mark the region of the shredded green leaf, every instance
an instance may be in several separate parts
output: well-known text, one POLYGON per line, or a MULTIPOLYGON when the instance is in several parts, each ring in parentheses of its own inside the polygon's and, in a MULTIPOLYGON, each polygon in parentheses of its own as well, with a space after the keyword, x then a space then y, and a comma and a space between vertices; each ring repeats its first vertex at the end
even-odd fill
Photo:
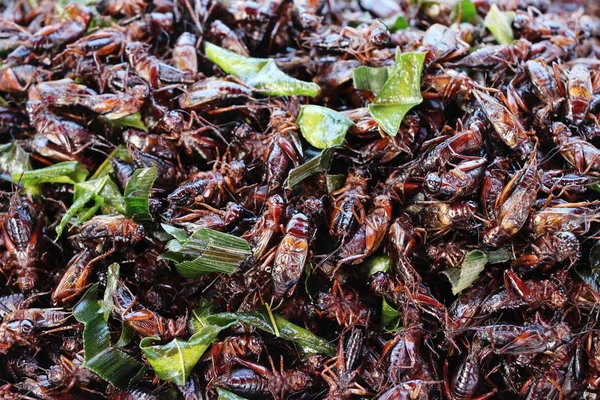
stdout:
POLYGON ((391 22, 386 20, 386 25, 391 33, 394 33, 401 30, 405 29, 409 27, 409 25, 404 15, 399 15, 399 16, 391 18, 391 22))
POLYGON ((503 248, 489 252, 485 252, 481 250, 474 250, 467 253, 460 267, 461 268, 450 268, 440 273, 447 277, 451 284, 453 294, 456 295, 471 285, 479 276, 481 272, 485 269, 485 265, 489 263, 497 263, 509 261, 513 258, 513 253, 506 249, 503 248))
POLYGON ((137 169, 129 180, 125 189, 125 194, 124 199, 126 210, 126 216, 135 220, 136 221, 147 221, 153 219, 149 209, 149 199, 151 190, 157 176, 156 167, 137 169))
POLYGON ((132 357, 111 346, 109 329, 103 308, 103 302, 98 300, 98 284, 94 284, 84 295, 73 309, 73 316, 80 322, 84 324, 83 338, 84 342, 84 366, 114 386, 125 390, 143 374, 145 367, 132 357))
POLYGON ((326 179, 326 181, 328 193, 331 193, 343 187, 346 179, 346 176, 342 174, 327 174, 326 179))
POLYGON ((456 14, 459 15, 460 13, 460 22, 473 22, 477 14, 477 10, 475 6, 471 0, 459 0, 456 5, 456 14))
POLYGON ((170 342, 165 344, 155 344, 157 338, 149 337, 142 339, 139 346, 151 366, 158 377, 163 380, 172 382, 178 385, 184 385, 190 373, 204 353, 217 337, 220 331, 228 327, 229 325, 221 326, 209 325, 201 328, 195 333, 188 340, 174 339, 170 342))
POLYGON ((107 320, 111 313, 113 306, 113 293, 118 289, 119 281, 120 267, 118 263, 113 263, 108 267, 107 274, 106 288, 104 294, 102 305, 101 309, 104 315, 104 319, 107 320))
POLYGON ((24 151, 20 145, 16 143, 8 143, 6 144, 0 145, 0 179, 11 181, 13 176, 19 175, 24 172, 31 170, 31 166, 28 153, 24 151))
POLYGON ((392 333, 397 332, 401 327, 401 320, 400 316, 399 311, 390 306, 384 298, 382 304, 381 317, 381 321, 382 329, 387 332, 392 333))
POLYGON ((287 75, 279 69, 273 59, 264 59, 247 57, 206 42, 205 47, 205 52, 208 59, 213 62, 225 72, 235 76, 242 80, 245 84, 258 90, 268 96, 305 96, 314 97, 318 95, 319 91, 319 87, 316 83, 302 81, 291 77, 287 75))
POLYGON ((514 38, 514 34, 511 26, 514 18, 514 12, 502 12, 495 3, 493 4, 490 9, 484 20, 484 25, 492 34, 499 44, 509 44, 513 42, 514 38))
MULTIPOLYGON (((281 317, 274 315, 274 320, 279 332, 279 337, 283 339, 296 343, 304 354, 322 354, 334 356, 336 348, 332 344, 303 328, 292 323, 281 317)), ((227 312, 210 315, 203 318, 203 324, 220 326, 227 325, 233 322, 242 323, 269 333, 275 336, 276 332, 272 323, 266 311, 257 311, 253 312, 249 312, 235 313, 227 312)), ((201 326, 195 322, 194 326, 201 326)))
POLYGON ((111 161, 115 158, 118 158, 130 163, 132 161, 131 156, 128 151, 123 145, 120 145, 116 148, 115 148, 97 169, 94 174, 90 177, 90 181, 91 180, 103 177, 110 174, 114 172, 111 161))
POLYGON ((374 255, 370 257, 362 263, 360 264, 359 268, 364 271, 366 276, 370 276, 378 272, 385 272, 391 269, 391 261, 389 257, 380 253, 379 255, 374 255))
POLYGON ((401 54, 398 50, 396 54, 396 64, 393 68, 391 74, 383 87, 378 94, 373 103, 369 104, 369 110, 371 115, 379 125, 382 130, 392 136, 396 135, 400 127, 402 121, 406 113, 414 106, 420 104, 423 100, 420 87, 421 83, 421 76, 425 55, 423 52, 413 52, 401 54))
POLYGON ((167 252, 161 255, 159 259, 165 259, 175 262, 175 266, 178 273, 185 278, 192 278, 214 272, 232 274, 251 254, 251 249, 247 241, 238 237, 206 228, 199 229, 189 237, 183 238, 184 232, 172 227, 165 228, 164 224, 162 229, 168 229, 175 238, 168 242, 166 246, 167 252))
POLYGON ((381 67, 377 68, 361 66, 353 70, 353 84, 356 90, 367 90, 376 95, 381 91, 393 70, 391 67, 381 67))
POLYGON ((110 125, 115 127, 126 128, 131 127, 129 128, 134 128, 139 129, 145 132, 149 131, 146 126, 142 120, 142 117, 140 111, 135 113, 121 118, 116 119, 112 119, 104 118, 105 121, 110 125))
POLYGON ((286 183, 287 189, 292 189, 306 178, 320 172, 327 172, 331 166, 336 149, 336 147, 331 147, 324 150, 317 156, 308 161, 302 165, 292 169, 289 173, 286 183))
POLYGON ((37 192, 37 186, 42 183, 63 183, 75 185, 76 183, 83 182, 89 173, 85 167, 76 161, 69 161, 59 163, 43 168, 34 170, 18 172, 12 174, 12 182, 21 182, 25 189, 31 192, 37 192))
POLYGON ((302 107, 296 122, 300 128, 303 137, 313 146, 320 149, 324 149, 343 144, 348 128, 354 125, 352 121, 342 114, 329 108, 313 105, 306 105, 302 107))
POLYGON ((222 388, 216 388, 218 397, 217 400, 247 400, 247 399, 222 388))
POLYGON ((105 213, 117 212, 125 215, 125 204, 122 195, 116 185, 107 174, 104 177, 84 182, 76 183, 74 191, 73 202, 70 208, 66 211, 56 229, 57 234, 57 238, 60 237, 66 226, 72 218, 77 217, 74 225, 78 225, 86 221, 94 216, 98 209, 102 208, 105 213))

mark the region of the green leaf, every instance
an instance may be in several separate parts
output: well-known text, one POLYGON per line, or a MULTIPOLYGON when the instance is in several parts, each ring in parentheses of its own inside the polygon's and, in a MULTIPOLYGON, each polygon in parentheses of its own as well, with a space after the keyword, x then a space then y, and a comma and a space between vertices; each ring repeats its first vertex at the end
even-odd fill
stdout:
POLYGON ((140 112, 135 113, 121 118, 116 119, 112 119, 104 118, 104 119, 110 126, 122 128, 134 128, 139 129, 145 132, 149 131, 148 130, 142 119, 140 112))
POLYGON ((514 34, 511 25, 514 18, 514 12, 503 12, 498 8, 496 4, 493 4, 490 9, 484 20, 484 25, 492 34, 499 44, 509 44, 513 42, 514 38, 514 34))
POLYGON ((217 400, 247 400, 247 399, 222 388, 218 388, 216 389, 218 397, 217 400))
POLYGON ((229 326, 219 326, 209 325, 201 328, 187 340, 175 339, 168 343, 164 344, 154 344, 157 338, 149 337, 142 339, 139 346, 158 377, 163 380, 172 382, 178 385, 184 385, 190 373, 206 350, 211 345, 218 335, 220 331, 229 326))
POLYGON ((67 161, 39 169, 13 173, 12 178, 12 182, 21 182, 25 188, 32 187, 42 183, 65 183, 74 185, 85 180, 89 172, 87 170, 83 165, 76 161, 67 161))
POLYGON ((343 187, 346 179, 346 176, 342 174, 327 174, 326 179, 326 181, 328 193, 331 193, 343 187))
POLYGON ((92 371, 115 387, 125 390, 141 377, 146 370, 145 366, 129 355, 114 347, 109 347, 104 350, 85 362, 84 366, 92 371))
MULTIPOLYGON (((273 316, 277 326, 280 338, 296 343, 304 354, 323 354, 331 356, 335 355, 336 347, 327 341, 313 334, 313 333, 278 316, 273 316)), ((233 322, 243 323, 264 331, 276 336, 276 331, 267 313, 256 311, 252 312, 235 313, 227 312, 210 315, 203 319, 205 324, 220 326, 227 325, 233 322)))
POLYGON ((380 253, 379 255, 374 255, 370 257, 358 266, 360 269, 365 272, 365 275, 369 277, 374 274, 378 272, 385 272, 391 269, 391 261, 389 257, 380 253))
POLYGON ((117 212, 123 214, 125 213, 125 204, 122 196, 116 185, 108 175, 97 179, 79 183, 75 185, 73 200, 71 207, 66 211, 56 229, 58 239, 73 216, 77 218, 75 225, 81 224, 95 215, 98 209, 102 208, 105 213, 110 213, 117 212))
POLYGON ((171 226, 167 224, 161 224, 161 226, 164 230, 166 232, 174 238, 178 240, 176 241, 182 242, 188 239, 189 237, 185 230, 171 226))
POLYGON ((369 110, 371 115, 385 132, 392 136, 396 135, 400 127, 402 121, 406 113, 413 107, 421 103, 423 99, 421 93, 421 76, 425 55, 423 52, 413 52, 401 54, 397 51, 396 56, 396 63, 387 81, 375 99, 373 103, 369 104, 369 110))
POLYGON ((116 148, 115 148, 97 169, 95 173, 90 177, 90 181, 91 180, 103 177, 110 174, 114 172, 111 161, 115 158, 118 158, 130 163, 132 162, 131 156, 128 150, 122 145, 120 145, 116 148))
POLYGON ((207 58, 221 68, 224 72, 235 76, 242 80, 247 85, 257 89, 268 96, 305 96, 314 97, 318 95, 319 91, 319 87, 316 83, 302 81, 291 77, 282 72, 277 66, 273 59, 265 59, 246 57, 222 48, 208 42, 205 42, 205 51, 207 58))
POLYGON ((403 15, 400 15, 391 19, 394 19, 388 23, 386 19, 386 25, 391 33, 394 33, 398 31, 403 30, 409 27, 409 25, 406 19, 403 15))
POLYGON ((451 284, 453 294, 456 295, 471 285, 479 276, 481 272, 485 269, 485 265, 489 263, 499 263, 508 261, 513 259, 512 251, 502 248, 489 252, 485 252, 481 250, 474 250, 467 253, 460 267, 461 268, 450 268, 440 273, 447 277, 451 284))
POLYGON ((23 172, 31 170, 31 166, 28 153, 24 151, 20 145, 14 142, 0 145, 0 179, 11 181, 13 176, 18 175, 23 172))
POLYGON ((103 304, 98 299, 98 283, 89 288, 73 309, 73 314, 77 321, 84 324, 83 338, 84 346, 84 366, 114 386, 125 390, 144 373, 145 367, 132 357, 111 346, 110 339, 110 333, 103 309, 103 304))
POLYGON ((160 259, 174 260, 177 273, 186 278, 194 278, 206 274, 214 272, 232 274, 251 254, 251 249, 247 241, 241 238, 207 228, 198 229, 191 237, 183 239, 183 232, 164 224, 163 229, 169 230, 175 238, 166 244, 167 252, 161 255, 160 259))
POLYGON ((342 114, 329 108, 313 105, 303 105, 296 122, 299 126, 303 136, 312 146, 320 149, 324 149, 343 144, 348 128, 353 126, 353 122, 342 114))
POLYGON ((377 68, 361 66, 357 68, 353 69, 353 84, 356 90, 367 90, 376 95, 379 93, 384 86, 393 70, 391 67, 381 67, 377 68))
POLYGON ((149 209, 149 199, 151 190, 157 176, 156 167, 137 169, 130 178, 125 189, 125 193, 124 200, 126 208, 126 215, 136 221, 145 221, 153 219, 149 209))
POLYGON ((338 147, 329 147, 321 152, 320 154, 303 164, 291 170, 286 181, 286 187, 291 190, 302 181, 310 176, 320 172, 327 172, 331 166, 335 152, 338 147))
POLYGON ((104 294, 103 300, 101 308, 105 319, 107 321, 110 315, 113 308, 113 293, 118 289, 119 281, 120 267, 118 263, 113 263, 108 267, 107 274, 106 288, 104 294))
POLYGON ((388 304, 384 298, 382 302, 381 319, 382 329, 387 332, 392 333, 397 332, 401 327, 401 321, 399 311, 395 309, 388 304))
POLYGON ((461 18, 461 22, 473 22, 477 14, 477 10, 475 6, 471 0, 459 0, 456 5, 456 10, 457 16, 460 11, 461 18))
POLYGON ((201 297, 200 305, 192 311, 192 315, 188 321, 188 329, 193 333, 197 332, 208 324, 205 323, 205 318, 213 313, 213 304, 209 301, 201 297))

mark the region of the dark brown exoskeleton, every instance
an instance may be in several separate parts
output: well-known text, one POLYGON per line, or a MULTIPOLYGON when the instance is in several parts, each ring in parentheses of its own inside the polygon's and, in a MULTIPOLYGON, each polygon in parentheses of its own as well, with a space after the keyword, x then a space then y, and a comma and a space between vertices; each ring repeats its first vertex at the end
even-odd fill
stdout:
POLYGON ((162 85, 168 84, 191 83, 193 82, 192 74, 188 71, 182 71, 161 61, 157 57, 149 55, 146 47, 143 43, 137 42, 128 42, 125 48, 125 53, 130 66, 135 70, 137 74, 148 82, 152 88, 156 88, 162 85))
POLYGON ((544 193, 549 194, 557 198, 564 197, 566 200, 575 202, 585 191, 590 186, 594 180, 592 176, 575 171, 575 170, 566 169, 564 170, 548 170, 540 171, 540 190, 544 193))
POLYGON ((448 377, 447 369, 448 363, 445 364, 445 373, 447 381, 445 388, 446 396, 452 400, 484 400, 490 398, 496 393, 495 389, 491 392, 478 396, 476 396, 482 376, 482 369, 489 361, 489 357, 490 351, 484 348, 479 340, 474 340, 470 345, 467 355, 459 362, 458 366, 454 371, 451 377, 448 377))
POLYGON ((8 65, 0 69, 0 91, 11 93, 20 93, 25 92, 34 81, 40 69, 30 65, 18 65, 12 66, 8 65))
POLYGON ((104 15, 115 17, 121 16, 132 17, 142 13, 147 6, 149 2, 145 0, 125 0, 121 1, 113 0, 100 0, 96 5, 98 12, 104 15))
POLYGON ((271 272, 274 287, 273 294, 276 298, 292 295, 298 282, 304 270, 304 266, 308 256, 310 241, 312 239, 311 226, 308 218, 305 214, 297 213, 291 218, 286 227, 285 234, 282 240, 275 251, 273 264, 271 272))
POLYGON ((467 122, 467 129, 461 131, 449 137, 428 150, 423 157, 418 163, 418 168, 427 171, 436 171, 447 166, 445 165, 456 158, 468 158, 467 155, 475 154, 481 150, 486 131, 485 122, 481 113, 475 113, 467 122))
POLYGON ((73 257, 69 262, 60 280, 54 289, 51 296, 52 300, 55 304, 69 304, 87 289, 91 275, 93 271, 94 252, 88 249, 84 249, 73 257))
POLYGON ((322 373, 322 377, 329 386, 327 394, 325 398, 329 400, 339 399, 346 400, 352 399, 354 395, 363 396, 369 392, 356 381, 359 371, 364 342, 364 330, 358 327, 352 327, 346 341, 345 334, 340 335, 336 357, 330 360, 326 365, 322 373))
POLYGON ((64 54, 75 54, 81 56, 106 57, 120 55, 122 54, 127 38, 123 30, 116 28, 103 28, 88 35, 67 46, 64 54))
POLYGON ((21 308, 25 301, 23 294, 19 293, 9 294, 11 295, 0 296, 0 318, 4 318, 5 316, 18 309, 21 308))
POLYGON ((423 187, 427 194, 437 199, 450 201, 470 194, 477 190, 484 174, 487 161, 484 157, 479 159, 464 161, 460 163, 454 168, 444 173, 431 172, 426 175, 423 185, 423 187))
POLYGON ((73 42, 83 36, 87 29, 92 19, 92 15, 89 9, 76 3, 71 3, 65 8, 61 16, 62 21, 43 27, 28 38, 26 46, 30 48, 36 53, 41 53, 54 50, 60 50, 62 46, 73 42))
POLYGON ((298 136, 298 126, 294 121, 294 117, 287 111, 277 107, 272 111, 268 129, 270 133, 266 140, 267 142, 263 155, 264 168, 263 179, 269 186, 270 193, 279 188, 284 182, 287 177, 289 171, 300 164, 303 155, 302 146, 298 136))
POLYGON ((84 360, 82 356, 78 354, 73 360, 61 355, 56 364, 50 367, 47 373, 47 380, 50 387, 48 392, 54 395, 68 392, 75 387, 86 391, 95 392, 88 388, 89 385, 100 380, 97 375, 87 368, 83 366, 84 360))
POLYGON ((9 261, 0 268, 14 275, 17 284, 21 291, 30 292, 40 283, 41 275, 45 272, 39 267, 38 263, 42 257, 41 251, 45 240, 44 225, 44 215, 38 211, 36 206, 28 200, 22 200, 18 192, 12 195, 9 209, 7 214, 0 216, 0 233, 8 254, 9 261))
POLYGON ((111 215, 107 216, 96 216, 83 224, 77 233, 69 237, 71 241, 82 244, 82 246, 96 253, 106 256, 116 251, 118 247, 126 247, 137 243, 144 239, 145 235, 143 227, 137 224, 132 220, 120 215, 111 215))
POLYGON ((336 268, 338 268, 343 264, 358 264, 377 251, 384 239, 391 221, 392 213, 392 206, 391 199, 389 194, 383 194, 377 196, 373 201, 373 208, 365 217, 356 231, 345 239, 336 255, 338 259, 336 268))
POLYGON ((538 268, 544 268, 544 266, 550 266, 567 261, 571 265, 578 261, 581 255, 580 248, 580 242, 576 235, 571 232, 558 231, 547 233, 535 239, 531 245, 531 251, 519 257, 513 261, 513 265, 517 271, 531 271, 538 268))
POLYGON ((582 64, 575 64, 568 73, 567 90, 568 95, 567 104, 567 109, 566 118, 570 121, 577 125, 581 123, 586 118, 593 95, 592 83, 590 73, 587 67, 582 64))
POLYGON ((447 61, 463 55, 468 52, 469 45, 460 38, 457 31, 441 24, 434 24, 426 30, 419 51, 426 51, 426 64, 437 62, 447 61))
POLYGON ((234 228, 237 223, 241 220, 243 209, 239 204, 233 202, 229 202, 224 210, 220 210, 212 207, 206 204, 201 204, 202 209, 193 210, 188 214, 172 218, 171 222, 183 227, 188 233, 192 234, 197 230, 203 228, 208 228, 221 231, 225 231, 234 228))
POLYGON ((552 206, 546 207, 536 212, 531 218, 532 232, 533 236, 537 238, 545 235, 560 232, 570 232, 577 235, 585 235, 591 228, 591 224, 600 220, 600 215, 598 210, 594 207, 590 207, 591 203, 559 203, 552 206))
POLYGON ((179 104, 182 109, 197 111, 217 106, 225 106, 238 103, 244 100, 252 98, 252 89, 237 80, 229 78, 208 77, 197 82, 190 86, 186 90, 179 98, 179 104))
POLYGON ((472 229, 474 226, 474 222, 477 210, 477 204, 471 200, 466 202, 444 203, 438 202, 428 205, 423 211, 423 221, 427 231, 437 236, 443 235, 451 229, 472 229))
MULTIPOLYGON (((418 379, 426 381, 435 380, 436 376, 432 363, 427 359, 428 355, 422 348, 424 344, 425 332, 419 324, 415 326, 405 327, 394 334, 394 337, 385 344, 381 353, 381 358, 387 358, 387 377, 395 384, 409 380, 418 379)), ((416 322, 404 321, 412 323, 416 322)))
POLYGON ((561 323, 554 325, 548 325, 542 322, 526 325, 527 326, 504 324, 499 324, 475 328, 477 331, 475 337, 480 339, 484 343, 489 344, 490 348, 495 354, 506 355, 537 354, 552 350, 562 344, 568 342, 571 338, 571 331, 567 324, 561 323))
POLYGON ((562 83, 558 77, 558 70, 556 67, 550 72, 545 62, 541 59, 527 61, 525 65, 528 75, 531 80, 535 94, 543 105, 535 113, 534 121, 540 128, 545 129, 549 126, 550 116, 557 111, 564 100, 562 83))
POLYGON ((189 181, 181 185, 168 196, 169 201, 173 206, 180 207, 187 207, 204 203, 214 207, 219 207, 228 197, 232 198, 242 181, 246 170, 244 163, 240 161, 233 161, 229 164, 222 161, 219 169, 216 161, 212 171, 201 171, 193 175, 189 181))
POLYGON ((190 73, 193 78, 198 74, 198 63, 195 44, 197 39, 195 35, 189 32, 184 32, 177 40, 173 49, 173 65, 178 69, 184 72, 190 73))
POLYGON ((505 185, 509 180, 509 174, 511 171, 511 163, 509 159, 505 158, 498 158, 487 166, 484 177, 481 183, 480 197, 483 216, 489 220, 492 220, 496 218, 496 203, 502 192, 505 185))
POLYGON ((335 281, 330 292, 321 292, 316 295, 315 302, 315 310, 317 315, 322 318, 336 322, 339 326, 349 327, 358 324, 362 326, 368 326, 372 311, 368 306, 364 304, 359 295, 355 290, 350 289, 342 291, 339 282, 335 281))
POLYGON ((480 311, 485 314, 506 310, 515 309, 526 306, 531 310, 536 310, 542 307, 549 307, 559 309, 563 307, 567 301, 565 288, 561 285, 551 280, 521 280, 513 271, 507 270, 505 273, 505 281, 508 286, 504 290, 491 294, 481 305, 480 311))
POLYGON ((367 191, 367 176, 364 170, 353 169, 349 173, 344 187, 332 193, 334 204, 334 209, 331 216, 330 229, 330 235, 335 238, 338 243, 344 242, 364 220, 366 216, 365 202, 368 198, 367 191))
POLYGON ((483 111, 492 125, 498 137, 523 160, 528 159, 535 148, 535 144, 530 135, 523 127, 520 121, 500 102, 493 97, 477 89, 474 93, 481 106, 483 111))
POLYGON ((539 188, 539 183, 537 170, 538 166, 535 150, 529 159, 525 164, 504 187, 501 194, 496 200, 494 210, 496 216, 493 227, 487 229, 483 234, 483 242, 490 246, 497 247, 516 234, 522 227, 526 221, 530 213, 530 209, 534 204, 539 188))
POLYGON ((151 336, 157 336, 164 340, 169 340, 181 336, 185 333, 187 316, 183 316, 175 320, 163 317, 152 311, 140 304, 127 287, 121 285, 113 294, 113 311, 125 324, 142 337, 151 336))
POLYGON ((250 230, 241 236, 248 241, 252 249, 254 258, 259 260, 264 256, 276 237, 283 232, 282 224, 285 211, 284 208, 284 201, 282 197, 278 195, 273 195, 267 199, 263 212, 257 221, 250 230))
POLYGON ((278 372, 270 357, 271 370, 257 363, 234 357, 233 360, 246 368, 234 370, 230 375, 222 375, 212 382, 214 386, 227 388, 237 394, 244 396, 254 397, 271 395, 275 400, 281 400, 286 398, 286 394, 298 392, 304 390, 312 385, 312 381, 309 375, 299 369, 285 370, 283 364, 282 358, 280 368, 278 372))
POLYGON ((211 350, 211 358, 213 371, 216 377, 229 372, 234 364, 234 357, 241 357, 246 358, 254 356, 258 358, 264 350, 264 344, 262 340, 259 336, 252 334, 244 334, 240 336, 231 336, 226 338, 222 341, 214 343, 211 350))
POLYGON ((49 333, 72 328, 72 326, 62 326, 71 315, 71 313, 59 309, 47 308, 49 309, 35 308, 31 308, 27 309, 19 308, 5 315, 3 321, 0 325, 0 354, 4 354, 15 345, 26 346, 37 346, 40 333, 49 333))
POLYGON ((519 39, 510 44, 491 46, 485 46, 470 53, 461 59, 452 63, 446 65, 477 69, 501 71, 516 65, 526 60, 529 55, 532 45, 530 42, 524 39, 519 39))
POLYGON ((416 379, 418 380, 405 381, 389 389, 377 397, 378 400, 426 400, 430 398, 428 394, 428 386, 431 385, 436 384, 436 382, 426 382, 416 379))
POLYGON ((571 130, 564 124, 560 122, 556 122, 552 124, 552 132, 553 140, 564 159, 575 168, 578 172, 585 173, 589 171, 600 171, 600 151, 597 147, 578 136, 573 136, 571 130))

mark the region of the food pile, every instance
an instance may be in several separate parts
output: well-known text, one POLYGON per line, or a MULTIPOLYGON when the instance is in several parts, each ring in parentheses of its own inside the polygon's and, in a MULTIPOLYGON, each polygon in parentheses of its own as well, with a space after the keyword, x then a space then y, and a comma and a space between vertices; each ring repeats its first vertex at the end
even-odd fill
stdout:
POLYGON ((372 1, 100 0, 96 1, 10 0, 0 2, 0 397, 6 399, 353 399, 470 399, 474 398, 593 399, 600 394, 600 247, 596 246, 600 225, 600 19, 595 5, 540 0, 372 1))

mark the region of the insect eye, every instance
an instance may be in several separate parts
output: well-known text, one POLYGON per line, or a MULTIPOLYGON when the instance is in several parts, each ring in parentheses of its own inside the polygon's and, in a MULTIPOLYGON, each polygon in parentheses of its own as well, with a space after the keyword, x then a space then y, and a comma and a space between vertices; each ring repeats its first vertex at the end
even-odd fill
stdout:
POLYGON ((32 321, 28 320, 24 320, 20 322, 20 326, 19 326, 21 333, 27 335, 32 333, 34 329, 34 325, 33 325, 32 321))

